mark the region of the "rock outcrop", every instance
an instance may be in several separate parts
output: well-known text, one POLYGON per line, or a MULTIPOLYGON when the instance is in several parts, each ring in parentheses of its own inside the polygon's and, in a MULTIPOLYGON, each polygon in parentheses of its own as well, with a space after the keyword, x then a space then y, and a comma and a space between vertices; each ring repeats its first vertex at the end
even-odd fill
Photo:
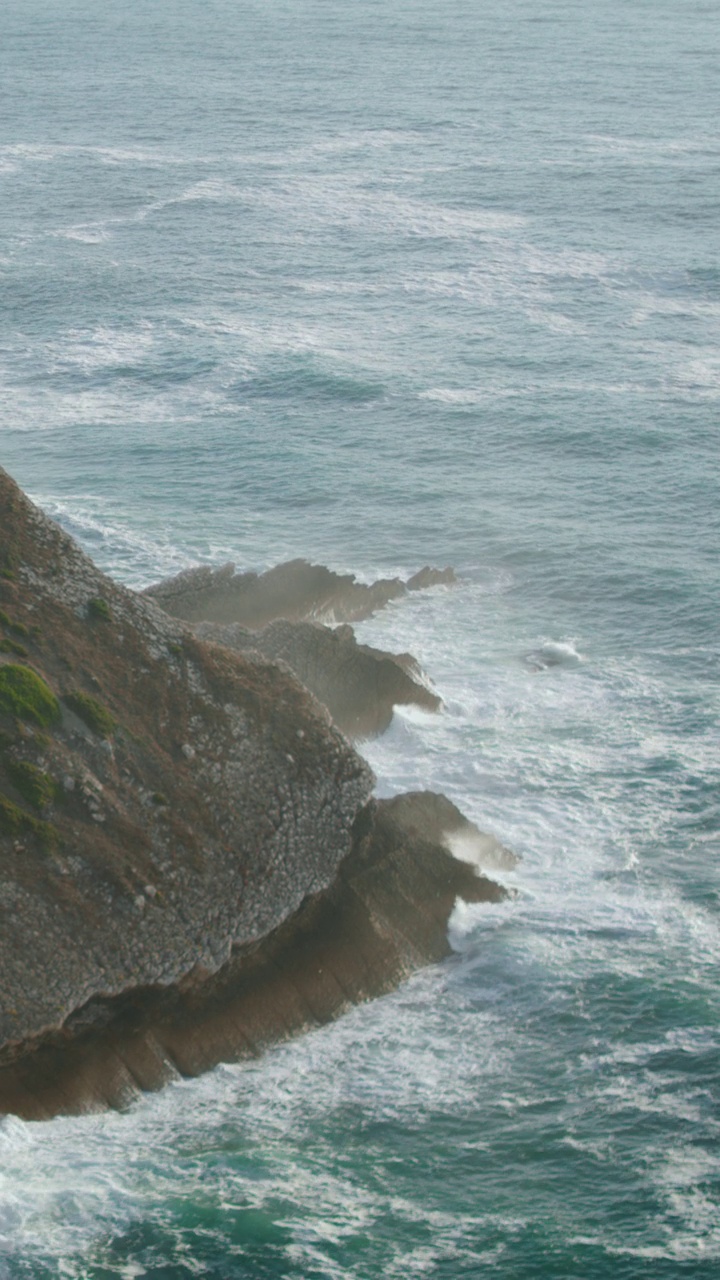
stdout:
POLYGON ((355 739, 377 736, 389 726, 395 705, 414 705, 432 712, 441 709, 442 701, 432 690, 418 662, 409 653, 396 654, 358 643, 348 620, 360 621, 406 593, 456 581, 453 570, 425 567, 404 583, 400 578, 383 579, 366 586, 352 577, 297 559, 260 574, 236 572, 232 562, 217 570, 203 565, 148 587, 144 592, 170 614, 188 621, 199 636, 241 652, 256 652, 272 660, 285 662, 301 682, 327 707, 336 726, 355 739))
POLYGON ((213 976, 195 972, 170 987, 135 987, 119 998, 96 997, 78 1010, 56 1033, 45 1036, 33 1053, 0 1069, 0 1110, 40 1120, 59 1113, 127 1106, 143 1090, 156 1089, 180 1075, 194 1076, 218 1063, 256 1056, 274 1043, 332 1020, 353 1004, 390 991, 415 969, 448 955, 447 920, 458 895, 468 902, 500 902, 506 892, 430 841, 411 836, 394 818, 391 802, 371 802, 360 814, 351 850, 330 889, 308 898, 296 913, 258 945, 235 948, 227 964, 213 976))
POLYGON ((438 711, 442 705, 441 699, 429 688, 420 666, 410 654, 395 654, 358 643, 352 627, 347 624, 334 628, 312 623, 278 620, 255 632, 235 624, 204 622, 194 624, 195 633, 202 638, 215 641, 240 652, 256 652, 275 662, 282 661, 329 711, 334 722, 343 732, 355 739, 370 738, 382 733, 390 725, 395 705, 415 705, 430 711, 438 711))
POLYGON ((372 774, 319 704, 284 665, 202 640, 154 601, 111 582, 0 470, 0 1109, 32 1117, 102 1105, 119 1105, 139 1088, 155 1087, 175 1071, 194 1073, 225 1057, 234 1058, 338 1013, 350 1002, 388 989, 412 968, 445 953, 447 917, 456 896, 493 901, 504 893, 432 839, 412 833, 408 812, 371 800, 372 774))
POLYGON ((443 847, 456 858, 484 870, 510 870, 518 865, 519 860, 516 854, 502 844, 493 835, 482 831, 472 822, 443 794, 425 791, 399 794, 387 802, 389 818, 412 840, 421 839, 443 847))
POLYGON ((156 600, 169 613, 190 622, 205 621, 237 624, 257 631, 276 619, 311 620, 330 623, 354 622, 367 618, 390 602, 413 591, 456 581, 453 570, 425 567, 405 582, 399 578, 381 579, 369 585, 359 583, 353 575, 338 574, 325 567, 297 559, 277 566, 259 575, 253 572, 237 573, 234 564, 230 563, 218 569, 202 566, 188 570, 147 588, 145 594, 156 600))

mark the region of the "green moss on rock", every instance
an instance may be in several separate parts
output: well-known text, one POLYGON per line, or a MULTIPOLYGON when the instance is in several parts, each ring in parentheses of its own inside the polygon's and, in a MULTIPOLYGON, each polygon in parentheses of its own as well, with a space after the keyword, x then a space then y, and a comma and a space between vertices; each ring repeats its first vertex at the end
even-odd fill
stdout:
POLYGON ((18 635, 27 636, 30 634, 30 629, 23 623, 13 620, 4 609, 0 609, 0 624, 6 629, 18 635))
POLYGON ((57 782, 49 775, 29 762, 23 761, 7 760, 6 765, 7 771, 15 787, 25 800, 37 809, 44 809, 58 798, 59 788, 57 782))
POLYGON ((58 833, 52 824, 35 818, 22 809, 4 795, 0 794, 0 831, 10 835, 28 834, 33 836, 46 848, 54 848, 58 843, 58 833))
POLYGON ((48 727, 58 720, 60 713, 58 700, 43 679, 29 667, 17 664, 7 664, 0 667, 0 711, 17 717, 22 720, 31 721, 43 727, 48 727))
POLYGON ((80 691, 75 691, 64 696, 64 703, 84 721, 87 726, 100 736, 111 737, 117 727, 117 722, 108 709, 101 703, 90 695, 80 691))
POLYGON ((18 834, 23 828, 23 818, 30 815, 24 815, 22 810, 5 796, 0 793, 0 830, 10 834, 18 834))
POLYGON ((28 651, 24 645, 7 637, 2 637, 0 640, 0 652, 12 653, 17 656, 25 657, 28 655, 28 651))
POLYGON ((88 600, 87 608, 88 616, 92 619, 110 620, 111 615, 111 611, 107 602, 104 598, 99 597, 88 600))

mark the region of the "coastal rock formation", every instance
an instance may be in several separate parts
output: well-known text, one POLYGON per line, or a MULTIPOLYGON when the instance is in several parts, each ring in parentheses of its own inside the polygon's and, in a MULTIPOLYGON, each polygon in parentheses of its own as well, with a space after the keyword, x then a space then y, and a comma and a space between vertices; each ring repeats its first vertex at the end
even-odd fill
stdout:
POLYGON ((202 643, 156 605, 109 581, 62 531, 31 505, 3 473, 0 477, 2 650, 0 654, 0 836, 2 840, 0 962, 5 998, 0 1016, 0 1039, 6 1057, 12 1045, 58 1025, 97 990, 112 997, 139 983, 171 983, 197 966, 213 973, 228 958, 232 944, 265 936, 308 896, 328 886, 349 849, 352 824, 371 791, 372 772, 330 725, 326 714, 285 669, 202 643))
POLYGON ((425 791, 400 794, 387 801, 388 817, 411 839, 421 839, 443 847, 456 858, 485 870, 509 870, 518 865, 519 860, 516 854, 503 845, 493 835, 482 831, 471 821, 443 794, 425 791))
POLYGON ((142 1090, 156 1089, 181 1075, 194 1076, 222 1061, 237 1061, 257 1055, 269 1046, 334 1019, 355 1003, 389 992, 415 969, 448 955, 447 920, 458 895, 468 902, 500 902, 506 892, 430 841, 410 836, 394 816, 391 802, 370 802, 359 816, 351 850, 330 889, 308 898, 302 907, 260 944, 235 948, 226 965, 213 976, 196 973, 169 987, 139 987, 112 1001, 102 996, 90 1000, 54 1034, 46 1035, 33 1054, 0 1068, 0 1109, 32 1120, 57 1114, 129 1105, 142 1090))
POLYGON ((277 566, 259 575, 253 572, 236 573, 234 564, 230 563, 218 569, 202 566, 185 571, 174 577, 148 587, 144 593, 154 599, 169 613, 190 622, 207 621, 238 624, 256 631, 276 619, 324 621, 330 623, 353 622, 367 618, 391 601, 413 591, 441 584, 453 583, 456 579, 453 569, 423 568, 406 582, 398 578, 381 579, 369 585, 359 583, 353 575, 339 574, 324 567, 297 559, 277 566))
POLYGON ((438 711, 442 701, 427 685, 418 663, 410 654, 395 654, 357 643, 353 629, 347 624, 332 628, 312 623, 277 620, 256 633, 236 624, 198 623, 193 626, 197 635, 241 652, 254 651, 275 662, 282 660, 329 711, 335 724, 352 738, 369 738, 381 733, 390 725, 395 705, 415 705, 430 711, 438 711))
POLYGON ((284 665, 204 641, 153 601, 111 582, 0 470, 0 1108, 31 1117, 101 1105, 118 1105, 139 1088, 154 1087, 175 1071, 193 1073, 224 1057, 236 1058, 339 1012, 350 1002, 388 989, 412 968, 446 952, 446 920, 456 896, 495 901, 504 892, 427 837, 411 833, 411 818, 394 803, 371 801, 372 772, 332 724, 326 711, 284 665))

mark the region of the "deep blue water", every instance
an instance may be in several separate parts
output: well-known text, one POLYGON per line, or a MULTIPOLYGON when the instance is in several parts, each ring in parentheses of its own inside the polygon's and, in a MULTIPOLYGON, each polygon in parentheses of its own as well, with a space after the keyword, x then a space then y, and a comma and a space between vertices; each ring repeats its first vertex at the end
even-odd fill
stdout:
POLYGON ((458 908, 450 926, 456 955, 383 1000, 254 1064, 179 1083, 125 1115, 0 1126, 0 1277, 370 1280, 387 1277, 619 1280, 715 1277, 720 1256, 719 796, 718 405, 720 398, 720 135, 717 124, 720 6, 713 0, 494 0, 266 0, 5 1, 0 12, 0 463, 114 575, 136 586, 197 560, 259 568, 299 554, 366 577, 452 562, 461 584, 399 602, 360 629, 363 638, 417 653, 447 703, 443 716, 404 715, 367 751, 382 793, 421 786, 445 790, 472 818, 522 854, 515 902, 500 909, 458 908), (528 653, 554 660, 538 672, 528 653))

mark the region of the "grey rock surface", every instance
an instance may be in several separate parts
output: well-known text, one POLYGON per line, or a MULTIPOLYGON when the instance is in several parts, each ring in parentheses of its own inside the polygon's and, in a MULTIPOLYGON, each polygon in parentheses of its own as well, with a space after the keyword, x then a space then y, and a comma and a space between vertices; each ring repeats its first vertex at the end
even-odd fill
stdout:
POLYGON ((154 603, 106 579, 70 538, 32 504, 0 470, 0 604, 4 645, 22 634, 25 657, 0 649, 0 664, 32 669, 60 701, 57 721, 44 726, 0 708, 0 1061, 8 1059, 96 995, 114 996, 143 984, 173 984, 192 971, 216 971, 236 944, 261 938, 297 909, 305 897, 329 885, 350 846, 353 823, 372 790, 372 772, 329 722, 329 717, 286 669, 201 642, 154 603), (18 784, 24 766, 46 777, 51 799, 37 808, 18 784), (91 721, 93 705, 109 715, 114 729, 102 732, 77 713, 80 693, 91 721))
POLYGON ((368 617, 391 601, 412 591, 455 582, 453 569, 423 568, 406 583, 399 578, 382 579, 368 585, 358 582, 353 575, 339 573, 297 558, 259 574, 252 572, 237 573, 232 562, 218 569, 202 566, 188 570, 147 588, 145 594, 154 599, 169 613, 189 621, 234 622, 251 629, 260 629, 276 619, 324 621, 330 623, 353 622, 368 617))
POLYGON ((408 654, 397 655, 357 642, 353 629, 347 623, 333 629, 313 623, 278 620, 255 632, 239 625, 205 622, 194 624, 195 633, 203 639, 211 640, 241 652, 255 652, 274 662, 283 661, 312 694, 327 707, 334 723, 352 738, 370 738, 382 732, 390 725, 395 705, 415 705, 430 711, 438 711, 442 701, 429 687, 417 662, 408 654))

